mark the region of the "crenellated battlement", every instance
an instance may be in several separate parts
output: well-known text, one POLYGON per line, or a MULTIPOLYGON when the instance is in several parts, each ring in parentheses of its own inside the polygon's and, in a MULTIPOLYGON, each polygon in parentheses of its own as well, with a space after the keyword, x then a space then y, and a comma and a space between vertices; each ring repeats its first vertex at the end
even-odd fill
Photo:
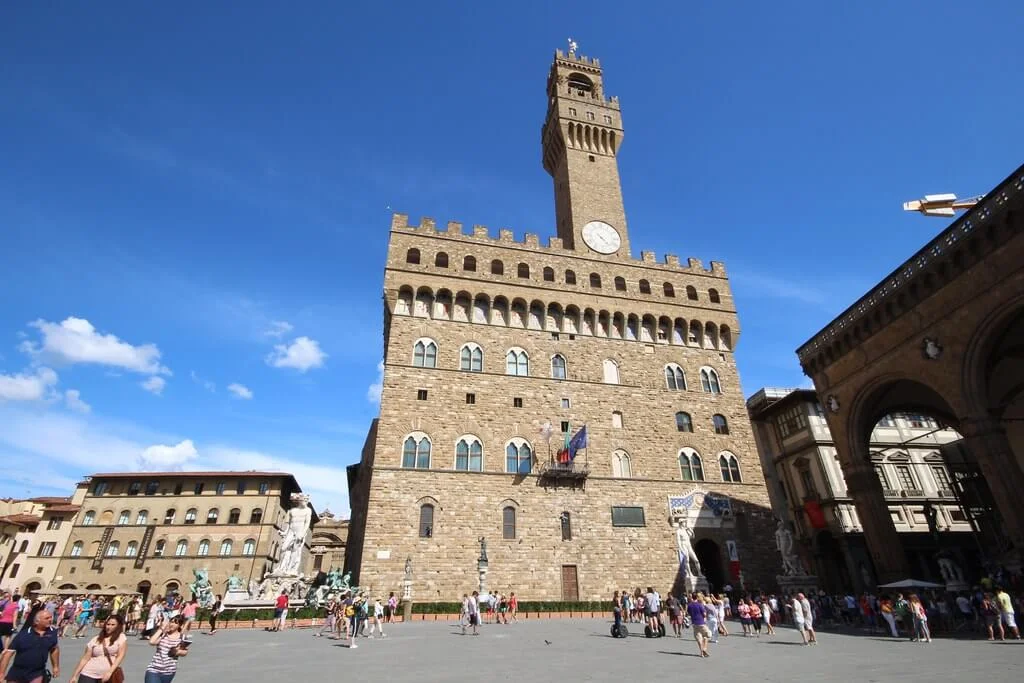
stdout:
MULTIPOLYGON (((525 233, 523 240, 516 240, 514 231, 507 228, 499 229, 497 237, 492 236, 490 229, 486 226, 475 224, 468 233, 461 222, 449 221, 443 229, 438 228, 434 219, 422 216, 418 225, 410 224, 407 214, 393 213, 391 227, 392 231, 429 235, 472 243, 488 244, 495 246, 513 246, 517 248, 563 256, 587 256, 578 251, 566 248, 561 238, 554 237, 548 238, 546 246, 541 243, 541 238, 536 233, 525 233)), ((665 254, 661 262, 658 262, 656 253, 652 251, 642 251, 640 259, 630 258, 625 265, 630 265, 674 270, 679 272, 701 275, 710 275, 725 278, 727 274, 724 264, 716 261, 710 261, 710 268, 705 267, 700 259, 690 258, 683 265, 677 255, 665 254)))

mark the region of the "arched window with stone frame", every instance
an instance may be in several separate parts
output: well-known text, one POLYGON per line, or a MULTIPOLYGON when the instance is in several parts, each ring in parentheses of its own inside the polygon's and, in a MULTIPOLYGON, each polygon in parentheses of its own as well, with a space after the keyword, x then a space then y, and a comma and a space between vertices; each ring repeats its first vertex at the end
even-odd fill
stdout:
POLYGON ((616 276, 614 279, 614 289, 617 291, 627 291, 626 282, 624 278, 620 276, 616 276))
POLYGON ((675 414, 675 419, 677 427, 677 431, 680 432, 693 433, 693 428, 692 419, 689 413, 681 411, 675 414))
POLYGON ((685 391, 687 388, 685 374, 682 368, 677 363, 670 363, 665 366, 665 374, 666 386, 669 391, 685 391))
POLYGON ((496 275, 504 275, 504 265, 502 261, 498 259, 494 259, 496 260, 492 260, 491 267, 491 274, 496 275))
POLYGON ((554 282, 555 278, 554 272, 553 268, 549 267, 544 267, 542 273, 543 281, 548 282, 554 282))
POLYGON ((551 378, 559 380, 565 380, 567 376, 566 359, 560 354, 555 354, 551 359, 551 378))
POLYGON ((476 272, 477 268, 477 262, 475 257, 470 255, 464 256, 463 267, 463 271, 468 272, 476 272))
POLYGON ((717 371, 710 367, 704 367, 700 369, 701 385, 703 391, 707 393, 717 394, 721 394, 721 387, 717 371))
POLYGON ((506 374, 516 376, 529 376, 529 357, 525 350, 517 347, 508 350, 506 357, 506 374))
POLYGON ((616 449, 612 455, 612 465, 613 477, 620 478, 632 478, 631 458, 628 453, 622 449, 616 449))
POLYGON ((604 359, 602 363, 603 381, 606 384, 620 384, 619 367, 615 360, 611 359, 604 359))
POLYGON ((412 264, 416 265, 420 264, 421 257, 419 249, 415 248, 411 248, 407 250, 406 259, 406 264, 412 264))
POLYGON ((402 464, 402 468, 413 469, 430 469, 431 445, 430 439, 424 432, 414 432, 407 435, 403 441, 402 464))
POLYGON ((447 252, 438 252, 435 256, 435 267, 444 268, 448 268, 449 264, 449 258, 447 252))
POLYGON ((719 463, 723 482, 742 483, 738 461, 735 455, 725 450, 719 456, 719 463))
POLYGON ((435 516, 435 505, 431 502, 424 502, 419 507, 418 537, 423 538, 431 538, 434 536, 435 516))
POLYGON ((429 338, 420 338, 414 343, 413 366, 417 367, 432 368, 436 367, 437 348, 437 343, 433 340, 429 338))
POLYGON ((455 465, 454 469, 458 471, 474 471, 478 472, 482 471, 482 443, 479 438, 473 435, 463 435, 457 441, 455 447, 455 465))
POLYGON ((684 481, 705 481, 702 459, 698 452, 694 448, 685 447, 680 449, 678 458, 681 476, 684 481))
POLYGON ((576 275, 574 271, 570 269, 565 270, 565 284, 576 285, 577 281, 576 275))
POLYGON ((519 436, 510 440, 506 445, 506 456, 505 471, 509 473, 526 474, 530 473, 532 469, 533 459, 533 452, 532 447, 529 442, 519 436))
POLYGON ((712 416, 714 432, 719 435, 727 435, 730 433, 727 418, 719 413, 712 416))
POLYGON ((511 505, 505 505, 502 509, 502 536, 503 540, 515 540, 517 536, 516 522, 517 512, 515 507, 511 505))
POLYGON ((462 346, 460 353, 460 370, 468 372, 482 372, 482 358, 483 354, 481 348, 477 343, 469 342, 462 346))

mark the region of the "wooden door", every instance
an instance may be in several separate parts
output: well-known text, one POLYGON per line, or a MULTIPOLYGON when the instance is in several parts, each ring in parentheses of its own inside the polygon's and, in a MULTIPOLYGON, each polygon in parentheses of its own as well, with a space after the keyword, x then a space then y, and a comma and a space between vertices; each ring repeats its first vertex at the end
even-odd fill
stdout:
POLYGON ((578 601, 579 597, 577 565, 562 565, 562 601, 578 601))

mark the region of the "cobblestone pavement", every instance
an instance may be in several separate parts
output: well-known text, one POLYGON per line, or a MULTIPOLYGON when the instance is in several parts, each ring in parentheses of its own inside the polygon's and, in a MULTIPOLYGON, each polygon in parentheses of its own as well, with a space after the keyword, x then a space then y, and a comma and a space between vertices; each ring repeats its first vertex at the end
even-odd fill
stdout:
MULTIPOLYGON (((259 680, 280 683, 365 679, 385 682, 522 680, 535 681, 638 681, 658 677, 700 675, 712 680, 801 682, 825 683, 941 681, 968 678, 989 681, 1019 681, 1024 673, 1024 646, 1021 642, 991 643, 981 640, 936 640, 930 645, 873 636, 820 633, 818 647, 803 647, 795 630, 780 627, 775 637, 745 638, 731 634, 712 647, 712 658, 700 659, 689 631, 683 637, 611 639, 607 621, 560 619, 483 626, 479 637, 461 636, 455 622, 418 622, 390 625, 386 639, 359 639, 353 651, 340 641, 313 637, 311 628, 272 633, 250 630, 223 630, 213 636, 197 635, 188 658, 182 660, 175 683, 252 683, 259 680)), ((140 683, 153 648, 133 638, 125 665, 126 681, 140 683)), ((66 681, 87 640, 63 640, 61 681, 66 681)), ((729 623, 730 630, 739 630, 739 624, 729 623)))

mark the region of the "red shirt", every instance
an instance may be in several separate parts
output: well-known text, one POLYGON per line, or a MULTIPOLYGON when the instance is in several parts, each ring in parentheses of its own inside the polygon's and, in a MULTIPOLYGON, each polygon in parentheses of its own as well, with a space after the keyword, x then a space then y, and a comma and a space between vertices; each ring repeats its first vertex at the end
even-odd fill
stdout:
POLYGON ((276 609, 284 609, 288 608, 289 602, 288 596, 284 595, 280 595, 276 600, 276 609))

